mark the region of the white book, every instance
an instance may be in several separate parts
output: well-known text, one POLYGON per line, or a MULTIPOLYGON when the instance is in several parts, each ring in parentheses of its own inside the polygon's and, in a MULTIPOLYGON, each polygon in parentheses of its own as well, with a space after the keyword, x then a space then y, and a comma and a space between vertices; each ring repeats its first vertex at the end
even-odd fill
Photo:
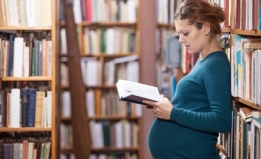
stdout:
POLYGON ((33 152, 34 144, 36 143, 32 142, 29 142, 28 145, 28 159, 33 159, 33 152))
POLYGON ((137 11, 137 5, 138 1, 136 0, 129 0, 127 1, 128 9, 128 22, 133 23, 137 21, 136 17, 137 19, 137 13, 136 15, 137 11))
POLYGON ((28 46, 24 46, 23 57, 23 77, 29 77, 29 47, 28 46))
POLYGON ((48 54, 47 52, 48 56, 47 59, 48 57, 48 61, 47 70, 48 68, 47 73, 48 77, 51 77, 52 75, 52 41, 49 40, 47 41, 48 45, 48 54))
MULTIPOLYGON (((61 38, 61 48, 60 46, 61 50, 60 51, 62 55, 68 54, 67 53, 67 48, 66 33, 66 29, 65 28, 61 28, 60 32, 61 38)), ((87 36, 87 35, 88 34, 84 35, 87 36)))
POLYGON ((98 159, 107 159, 105 154, 99 154, 98 159))
POLYGON ((94 154, 90 154, 89 159, 97 159, 97 156, 94 154))
POLYGON ((93 117, 95 114, 95 101, 92 99, 95 99, 94 90, 88 90, 86 93, 86 108, 88 117, 93 117))
POLYGON ((71 117, 71 96, 69 91, 63 91, 62 94, 62 108, 61 115, 64 117, 71 117))
POLYGON ((79 23, 82 22, 81 6, 81 4, 80 0, 74 0, 73 3, 73 10, 75 23, 79 23))
POLYGON ((52 11, 51 8, 52 8, 51 4, 51 0, 42 0, 42 11, 41 9, 42 13, 41 12, 42 19, 41 17, 42 21, 42 26, 51 26, 52 22, 52 17, 51 19, 52 15, 52 11))
POLYGON ((123 122, 122 121, 118 121, 115 125, 115 134, 116 148, 123 148, 123 122))
POLYGON ((106 53, 109 54, 114 54, 115 52, 114 46, 115 32, 114 28, 108 28, 106 31, 106 48, 107 46, 106 51, 106 53))
POLYGON ((124 136, 124 147, 126 148, 130 148, 131 146, 131 125, 129 121, 125 120, 123 122, 124 136))
POLYGON ((21 112, 20 99, 20 89, 18 88, 12 88, 11 91, 11 99, 9 111, 10 111, 10 127, 16 128, 20 127, 20 116, 21 112))
POLYGON ((35 9, 35 5, 34 0, 26 0, 26 9, 27 13, 26 11, 27 19, 27 25, 30 27, 35 27, 36 25, 36 20, 35 9))
POLYGON ((34 4, 35 8, 34 6, 35 16, 35 25, 38 26, 42 26, 42 0, 34 0, 34 4))
POLYGON ((47 91, 47 127, 52 127, 52 91, 47 91))
POLYGON ((119 79, 116 85, 119 97, 119 100, 136 103, 143 104, 145 104, 141 102, 144 100, 156 101, 160 101, 160 94, 158 88, 154 86, 144 84, 126 80, 119 79))
POLYGON ((16 77, 22 77, 23 75, 23 53, 24 47, 23 49, 24 45, 23 43, 24 39, 21 37, 15 37, 14 42, 14 54, 13 61, 14 59, 13 64, 13 76, 16 77))
POLYGON ((20 0, 20 14, 21 22, 21 26, 27 26, 27 17, 26 4, 26 0, 20 0))
POLYGON ((139 80, 139 62, 137 61, 130 61, 132 62, 128 62, 126 67, 127 79, 127 80, 135 82, 138 82, 139 80))

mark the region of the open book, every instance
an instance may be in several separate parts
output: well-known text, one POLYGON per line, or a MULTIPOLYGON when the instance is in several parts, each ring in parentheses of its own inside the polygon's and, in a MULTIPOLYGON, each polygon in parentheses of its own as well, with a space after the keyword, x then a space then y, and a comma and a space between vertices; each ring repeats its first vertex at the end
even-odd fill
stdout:
POLYGON ((140 104, 147 105, 141 102, 144 100, 157 101, 160 101, 160 94, 158 88, 154 86, 143 84, 126 80, 121 80, 120 78, 116 84, 116 85, 119 97, 120 100, 140 104))

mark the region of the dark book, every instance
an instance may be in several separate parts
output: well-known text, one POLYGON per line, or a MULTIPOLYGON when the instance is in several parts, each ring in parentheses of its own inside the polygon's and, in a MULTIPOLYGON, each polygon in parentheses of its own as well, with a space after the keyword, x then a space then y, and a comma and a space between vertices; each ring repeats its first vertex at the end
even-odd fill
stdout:
POLYGON ((3 127, 3 122, 4 108, 4 91, 2 90, 0 90, 0 127, 3 127))
POLYGON ((3 159, 3 148, 4 140, 2 139, 0 139, 0 159, 3 159))
POLYGON ((103 130, 104 145, 106 147, 110 147, 110 121, 106 120, 108 121, 103 120, 105 121, 100 121, 102 122, 103 130))
POLYGON ((22 88, 21 91, 21 103, 22 109, 21 107, 22 115, 21 113, 22 119, 21 119, 22 121, 22 127, 27 127, 28 125, 28 88, 22 88))
POLYGON ((36 101, 36 89, 34 88, 29 88, 28 91, 28 116, 27 114, 28 118, 27 117, 28 121, 28 127, 34 127, 35 125, 35 117, 36 101))
POLYGON ((37 65, 38 67, 38 76, 43 76, 43 69, 42 71, 43 67, 43 42, 41 41, 39 41, 39 46, 38 61, 37 65))
POLYGON ((9 55, 8 68, 8 76, 12 76, 13 74, 13 56, 14 44, 13 35, 10 35, 9 41, 10 41, 9 55))
POLYGON ((146 105, 147 104, 142 103, 143 100, 158 101, 160 101, 160 95, 159 91, 157 87, 140 83, 124 80, 119 79, 116 85, 119 97, 119 100, 128 102, 146 105))
POLYGON ((3 95, 3 127, 7 127, 7 92, 5 91, 3 95))
POLYGON ((39 66, 40 62, 39 64, 40 60, 39 62, 40 50, 40 41, 36 40, 34 40, 34 46, 33 59, 33 63, 32 72, 34 69, 34 74, 31 76, 39 76, 39 66))
POLYGON ((8 143, 3 143, 3 159, 9 159, 9 157, 8 154, 9 156, 8 151, 8 143))

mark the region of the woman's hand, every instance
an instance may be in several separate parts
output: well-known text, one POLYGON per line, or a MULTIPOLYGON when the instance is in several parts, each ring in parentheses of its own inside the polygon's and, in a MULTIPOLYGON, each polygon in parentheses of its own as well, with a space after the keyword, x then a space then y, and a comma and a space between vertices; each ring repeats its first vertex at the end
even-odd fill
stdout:
POLYGON ((161 101, 159 102, 148 101, 148 100, 143 101, 143 103, 147 104, 149 106, 145 106, 149 109, 153 109, 153 113, 154 112, 156 117, 162 119, 169 120, 170 118, 171 111, 173 107, 172 103, 169 100, 165 95, 161 95, 161 101))

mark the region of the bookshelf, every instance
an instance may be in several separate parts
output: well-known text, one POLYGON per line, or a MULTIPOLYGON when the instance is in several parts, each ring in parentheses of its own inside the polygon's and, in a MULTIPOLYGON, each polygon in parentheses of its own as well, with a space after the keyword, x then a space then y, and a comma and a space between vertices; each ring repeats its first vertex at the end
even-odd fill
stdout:
MULTIPOLYGON (((56 109, 56 96, 55 98, 56 90, 56 72, 55 68, 56 62, 56 40, 55 36, 56 32, 55 18, 56 14, 56 1, 47 0, 42 3, 42 1, 17 1, 2 1, 0 7, 1 12, 0 25, 1 43, 6 42, 10 42, 10 35, 13 35, 14 45, 13 55, 14 61, 18 53, 15 49, 16 45, 15 37, 23 38, 22 49, 22 54, 25 58, 27 52, 30 57, 34 53, 24 51, 24 48, 29 47, 31 36, 33 34, 33 40, 42 42, 47 48, 47 43, 43 43, 43 38, 49 41, 47 51, 43 52, 48 53, 38 57, 43 60, 44 55, 49 62, 45 61, 41 64, 35 61, 35 66, 24 65, 20 65, 15 62, 13 65, 13 74, 4 73, 5 69, 1 75, 0 83, 1 87, 1 113, 5 113, 8 108, 7 114, 1 114, 1 118, 0 137, 3 143, 11 145, 15 142, 19 143, 22 147, 23 142, 34 143, 27 146, 32 145, 30 152, 24 152, 19 155, 36 155, 41 153, 41 149, 35 149, 38 145, 46 147, 47 152, 45 158, 55 158, 56 154, 56 123, 55 119, 56 109), (48 105, 43 103, 41 104, 42 110, 48 110, 48 114, 43 115, 36 112, 32 113, 34 122, 39 121, 35 117, 36 115, 45 116, 46 121, 41 119, 39 127, 35 122, 32 126, 25 125, 21 126, 27 117, 23 118, 24 112, 21 112, 22 121, 18 120, 18 125, 14 126, 12 123, 15 120, 11 108, 15 108, 15 112, 24 108, 24 100, 21 100, 19 95, 16 100, 22 102, 17 105, 7 104, 4 102, 8 98, 3 94, 10 94, 14 95, 11 90, 14 88, 18 88, 19 93, 22 94, 22 90, 24 87, 35 88, 36 92, 41 91, 45 92, 43 98, 48 98, 48 105), (33 74, 29 68, 35 67, 39 68, 39 74, 33 74), (17 66, 23 68, 21 75, 17 75, 17 66), (40 12, 44 10, 47 13, 42 17, 40 12), (30 4, 34 4, 34 8, 29 8, 30 4), (44 86, 44 90, 40 90, 40 86, 44 86), (3 123, 3 118, 7 123, 11 122, 11 124, 3 123), (31 15, 26 13, 26 11, 31 11, 31 15), (44 72, 44 68, 48 73, 44 72), (43 122, 46 122, 43 126, 43 122)), ((5 56, 3 51, 1 51, 1 60, 4 61, 3 57, 9 57, 10 53, 9 51, 5 56)), ((28 59, 21 62, 25 63, 34 63, 33 59, 28 59)), ((35 99, 35 105, 31 105, 35 108, 35 111, 40 111, 36 107, 36 103, 39 104, 35 99)), ((1 50, 3 50, 5 46, 1 44, 1 50)), ((36 50, 35 45, 30 48, 36 50)), ((2 65, 0 69, 4 69, 2 65)), ((7 69, 11 69, 8 65, 7 69)), ((2 153, 1 153, 3 155, 7 155, 2 153)))
MULTIPOLYGON (((139 159, 142 158, 141 134, 142 132, 142 120, 141 116, 142 110, 142 106, 119 101, 115 84, 119 78, 140 81, 139 75, 140 70, 139 66, 140 56, 140 32, 139 9, 140 1, 136 0, 120 1, 122 7, 130 6, 130 12, 123 13, 117 12, 122 18, 118 19, 111 13, 107 15, 99 12, 102 15, 90 16, 84 11, 90 2, 96 3, 96 1, 84 0, 86 1, 75 1, 74 6, 74 16, 77 28, 78 42, 80 51, 81 65, 81 70, 77 70, 82 72, 84 86, 86 91, 86 111, 87 116, 86 123, 90 127, 90 131, 92 143, 91 153, 90 158, 110 156, 121 157, 131 157, 139 159), (129 13, 128 18, 124 16, 129 13), (125 135, 126 137, 122 140, 125 135), (103 19, 105 17, 108 19, 103 19)), ((72 135, 73 131, 72 124, 72 118, 70 100, 70 82, 68 79, 68 58, 64 36, 66 32, 62 6, 63 1, 61 0, 58 9, 59 15, 58 21, 60 31, 58 37, 60 47, 59 54, 59 58, 57 58, 59 75, 58 80, 59 81, 57 101, 58 105, 57 133, 59 142, 57 144, 57 158, 70 158, 74 156, 75 151, 72 144, 72 135)), ((105 7, 104 10, 107 10, 109 5, 113 5, 116 9, 119 7, 115 0, 110 0, 103 4, 98 5, 105 7)), ((94 15, 96 8, 92 7, 90 9, 94 15)))
MULTIPOLYGON (((255 99, 258 98, 260 90, 253 88, 259 86, 254 86, 248 83, 250 82, 256 85, 260 85, 260 79, 253 76, 253 72, 256 72, 253 65, 252 66, 254 59, 252 58, 245 59, 250 55, 255 55, 257 57, 260 52, 254 53, 256 51, 261 49, 245 49, 241 47, 236 47, 236 45, 242 43, 246 39, 257 39, 261 40, 260 27, 260 1, 253 1, 248 5, 243 5, 244 1, 233 0, 228 3, 229 7, 225 7, 225 9, 228 14, 230 20, 229 25, 223 27, 222 32, 230 34, 230 47, 231 75, 232 90, 231 90, 233 98, 232 102, 233 104, 233 112, 232 127, 230 132, 221 135, 221 143, 217 146, 220 150, 224 154, 230 159, 235 158, 260 158, 259 150, 260 142, 257 141, 260 135, 259 131, 260 129, 254 123, 254 118, 259 116, 254 116, 254 112, 261 112, 259 101, 255 99), (243 115, 241 108, 248 108, 253 116, 250 121, 244 120, 243 116, 248 114, 243 115), (240 74, 238 67, 235 67, 238 63, 242 69, 247 71, 241 71, 241 72, 243 76, 237 76, 240 74), (237 60, 234 59, 237 57, 239 57, 239 61, 247 63, 245 66, 240 65, 237 60), (254 99, 253 93, 256 91, 257 95, 254 99), (248 65, 253 67, 245 67, 248 65), (242 12, 238 11, 242 9, 242 12), (237 37, 241 35, 241 38, 237 37), (237 41, 236 38, 240 38, 237 41), (235 81, 238 82, 236 85, 235 81), (244 83, 244 86, 241 84, 244 83), (238 56, 240 54, 241 57, 238 56), (245 78, 241 78, 244 76, 245 78)), ((225 4, 225 1, 220 3, 225 4)))

